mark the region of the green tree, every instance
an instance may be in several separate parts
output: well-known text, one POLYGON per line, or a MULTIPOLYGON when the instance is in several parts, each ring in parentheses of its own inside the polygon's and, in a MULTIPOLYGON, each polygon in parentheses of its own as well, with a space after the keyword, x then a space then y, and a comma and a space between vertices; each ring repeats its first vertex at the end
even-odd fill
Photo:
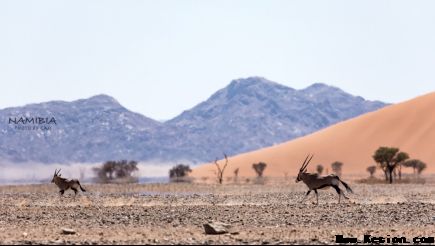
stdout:
POLYGON ((427 165, 423 162, 420 162, 417 166, 417 172, 419 176, 423 170, 426 169, 427 165))
POLYGON ((416 170, 419 175, 427 166, 425 163, 419 160, 415 159, 410 159, 412 160, 408 160, 403 163, 403 166, 408 167, 414 168, 413 169, 414 176, 416 174, 416 170))
POLYGON ((133 172, 138 171, 137 164, 139 164, 135 161, 134 161, 120 160, 122 161, 115 162, 115 173, 117 178, 126 178, 131 177, 133 172))
POLYGON ((183 178, 187 176, 189 172, 191 172, 192 171, 188 165, 180 164, 179 164, 170 169, 169 172, 169 176, 171 180, 177 182, 184 181, 183 178))
POLYGON ((393 172, 395 168, 402 164, 405 160, 409 159, 409 155, 407 153, 403 152, 399 152, 399 148, 389 147, 380 147, 374 152, 376 153, 372 156, 375 161, 376 161, 384 172, 386 180, 387 182, 389 179, 389 183, 392 184, 393 180, 393 172))
POLYGON ((263 162, 259 162, 258 164, 254 163, 252 166, 255 171, 256 172, 258 177, 262 177, 264 171, 267 166, 267 164, 263 162))

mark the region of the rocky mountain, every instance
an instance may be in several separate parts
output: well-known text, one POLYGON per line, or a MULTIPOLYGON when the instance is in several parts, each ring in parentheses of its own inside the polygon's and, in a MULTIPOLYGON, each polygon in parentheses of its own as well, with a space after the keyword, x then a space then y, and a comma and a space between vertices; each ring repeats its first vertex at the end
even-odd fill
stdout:
POLYGON ((137 153, 152 154, 143 149, 137 143, 152 144, 155 133, 162 124, 158 122, 128 110, 122 106, 114 99, 105 95, 99 95, 90 98, 71 102, 55 101, 44 103, 27 105, 23 107, 7 108, 0 111, 1 132, 0 145, 0 157, 16 162, 35 161, 46 163, 52 163, 59 162, 63 163, 76 162, 99 161, 109 159, 129 158, 133 154, 138 157, 137 153), (40 118, 54 118, 55 123, 47 124, 38 124, 30 120, 40 118), (38 130, 28 129, 28 127, 47 128, 38 130), (23 122, 13 123, 21 118, 24 118, 23 122))
POLYGON ((265 79, 260 77, 250 77, 252 78, 234 80, 225 88, 217 92, 207 100, 166 123, 180 130, 179 135, 190 144, 183 150, 191 156, 198 156, 206 160, 211 160, 216 157, 222 157, 224 152, 231 155, 249 151, 284 142, 313 132, 336 123, 384 107, 384 103, 376 101, 366 101, 361 97, 353 96, 337 88, 323 84, 317 83, 302 90, 296 90, 265 79))
POLYGON ((129 111, 109 96, 101 95, 86 99, 70 102, 56 101, 0 110, 1 133, 0 144, 0 158, 11 160, 16 162, 35 161, 47 163, 58 162, 97 162, 112 159, 156 160, 169 161, 186 160, 194 162, 210 161, 225 154, 232 155, 276 144, 309 134, 338 122, 384 107, 382 102, 365 100, 361 97, 351 95, 337 88, 318 83, 301 90, 296 90, 259 77, 233 80, 227 87, 216 92, 206 101, 170 120, 162 123, 129 111), (56 124, 44 124, 51 130, 26 130, 16 128, 27 124, 10 122, 11 118, 18 122, 20 117, 55 117, 56 124))

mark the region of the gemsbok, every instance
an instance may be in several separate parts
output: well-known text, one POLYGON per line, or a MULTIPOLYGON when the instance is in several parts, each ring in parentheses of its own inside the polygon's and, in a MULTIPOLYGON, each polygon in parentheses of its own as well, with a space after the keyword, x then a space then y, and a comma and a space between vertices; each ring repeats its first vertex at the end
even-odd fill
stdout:
POLYGON ((60 190, 59 192, 61 196, 63 195, 65 191, 71 188, 74 192, 76 197, 78 190, 79 187, 83 193, 87 191, 81 186, 79 180, 75 179, 70 180, 63 178, 62 178, 60 173, 61 169, 60 168, 58 172, 56 168, 52 181, 51 182, 56 184, 59 188, 60 190))
POLYGON ((309 163, 313 157, 313 154, 309 159, 309 154, 303 163, 301 167, 298 175, 296 179, 296 183, 302 181, 307 185, 309 189, 302 201, 303 202, 313 189, 315 193, 317 200, 318 205, 318 194, 317 190, 331 186, 335 189, 339 196, 338 202, 340 203, 340 197, 343 195, 344 198, 349 199, 339 187, 339 183, 341 182, 348 192, 354 193, 348 184, 342 181, 338 176, 333 174, 326 176, 320 176, 316 173, 307 173, 307 167, 309 163))

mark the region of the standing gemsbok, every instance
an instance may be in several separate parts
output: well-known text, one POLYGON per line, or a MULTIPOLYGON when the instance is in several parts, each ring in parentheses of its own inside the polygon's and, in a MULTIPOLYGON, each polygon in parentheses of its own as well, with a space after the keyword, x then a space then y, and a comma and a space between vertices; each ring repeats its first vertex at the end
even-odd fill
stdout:
POLYGON ((318 194, 317 189, 325 188, 330 186, 334 188, 338 194, 339 198, 338 202, 340 203, 340 199, 341 195, 347 199, 349 199, 339 187, 339 183, 341 182, 348 192, 353 193, 352 189, 336 175, 332 174, 327 176, 320 176, 316 173, 307 173, 307 167, 313 156, 309 157, 309 154, 303 163, 298 175, 296 179, 296 183, 302 181, 307 185, 309 189, 302 201, 309 195, 312 190, 316 193, 317 203, 318 205, 318 194))
POLYGON ((61 174, 59 174, 61 169, 60 168, 58 172, 56 168, 52 181, 51 182, 56 184, 59 187, 60 191, 59 191, 61 196, 63 195, 65 191, 71 188, 74 192, 76 197, 79 187, 84 193, 86 191, 81 185, 79 181, 80 180, 75 179, 69 180, 66 179, 61 177, 61 174))

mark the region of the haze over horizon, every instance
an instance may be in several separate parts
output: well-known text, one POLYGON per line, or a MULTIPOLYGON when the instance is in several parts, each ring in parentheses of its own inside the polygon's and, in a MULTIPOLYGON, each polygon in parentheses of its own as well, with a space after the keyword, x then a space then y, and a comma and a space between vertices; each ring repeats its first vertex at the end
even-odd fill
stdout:
POLYGON ((23 5, 20 1, 0 1, 0 66, 0 85, 5 89, 0 91, 0 108, 54 100, 70 101, 105 94, 112 96, 128 109, 158 120, 170 119, 206 99, 216 91, 226 86, 234 79, 258 76, 300 90, 316 82, 325 83, 366 99, 397 103, 435 90, 435 33, 430 31, 435 21, 435 1, 368 1, 360 2, 338 1, 275 1, 109 1, 76 1, 72 2, 48 1, 29 2, 23 5))

